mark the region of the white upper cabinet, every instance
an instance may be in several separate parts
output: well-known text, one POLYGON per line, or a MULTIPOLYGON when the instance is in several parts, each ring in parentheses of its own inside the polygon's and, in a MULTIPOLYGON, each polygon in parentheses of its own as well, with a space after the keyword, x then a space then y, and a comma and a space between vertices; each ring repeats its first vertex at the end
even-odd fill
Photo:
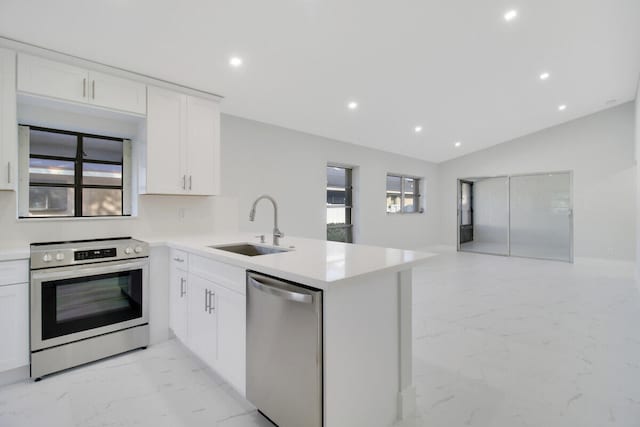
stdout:
POLYGON ((16 106, 16 75, 15 70, 16 56, 15 52, 6 49, 0 48, 0 190, 13 190, 16 188, 17 172, 17 129, 16 106))
POLYGON ((88 71, 85 69, 25 54, 19 54, 18 59, 18 90, 22 92, 68 100, 78 102, 86 102, 88 99, 88 71))
POLYGON ((189 179, 188 188, 190 194, 199 195, 220 194, 220 145, 219 141, 220 117, 219 105, 217 102, 191 96, 187 96, 186 128, 187 132, 187 158, 188 162, 187 169, 189 179))
POLYGON ((140 83, 98 72, 90 71, 89 76, 90 87, 88 92, 90 95, 89 103, 108 108, 138 113, 144 115, 146 112, 146 86, 140 83))
POLYGON ((219 105, 216 101, 195 97, 156 87, 148 87, 147 140, 145 157, 147 162, 142 169, 146 174, 141 180, 147 187, 141 189, 143 193, 159 194, 215 195, 220 193, 220 118, 219 105))
POLYGON ((18 91, 30 94, 55 98, 70 101, 90 104, 116 110, 145 114, 146 110, 146 86, 140 83, 71 65, 25 54, 18 54, 18 91))
POLYGON ((180 194, 186 192, 186 154, 184 150, 184 121, 182 117, 185 113, 185 96, 169 90, 149 86, 148 100, 146 158, 146 167, 141 170, 146 172, 146 176, 142 181, 147 183, 145 192, 153 194, 180 194))

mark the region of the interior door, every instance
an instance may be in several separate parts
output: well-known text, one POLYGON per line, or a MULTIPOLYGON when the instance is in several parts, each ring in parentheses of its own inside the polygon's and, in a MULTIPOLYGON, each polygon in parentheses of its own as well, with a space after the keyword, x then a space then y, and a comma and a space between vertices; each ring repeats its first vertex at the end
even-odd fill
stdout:
POLYGON ((571 189, 571 173, 551 173, 511 177, 510 194, 511 216, 510 214, 511 255, 517 256, 568 261, 572 261, 572 212, 571 189))

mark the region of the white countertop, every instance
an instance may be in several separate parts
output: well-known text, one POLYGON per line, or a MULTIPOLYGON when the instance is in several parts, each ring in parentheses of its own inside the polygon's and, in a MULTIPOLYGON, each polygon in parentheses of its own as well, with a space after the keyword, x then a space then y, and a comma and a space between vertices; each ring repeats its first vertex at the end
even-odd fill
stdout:
MULTIPOLYGON (((259 243, 253 234, 234 234, 232 235, 213 235, 182 237, 152 238, 135 237, 148 242, 152 246, 165 245, 229 264, 298 282, 322 289, 327 289, 329 285, 377 272, 389 272, 407 270, 427 260, 436 254, 408 250, 394 249, 355 244, 348 244, 319 240, 289 237, 282 238, 279 245, 285 249, 294 246, 292 251, 252 257, 210 248, 207 246, 249 242, 259 243)), ((268 243, 271 236, 266 236, 268 243)))

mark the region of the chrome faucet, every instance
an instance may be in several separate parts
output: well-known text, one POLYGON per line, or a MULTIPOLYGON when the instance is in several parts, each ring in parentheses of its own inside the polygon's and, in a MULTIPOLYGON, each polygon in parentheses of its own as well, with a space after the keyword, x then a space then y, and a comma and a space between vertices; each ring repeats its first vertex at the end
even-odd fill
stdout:
POLYGON ((261 200, 264 199, 270 200, 273 205, 274 209, 274 217, 273 240, 273 246, 279 246, 279 239, 284 237, 284 233, 281 232, 278 227, 278 209, 277 204, 274 198, 270 196, 265 194, 258 197, 253 203, 249 216, 249 220, 252 222, 255 220, 256 208, 257 203, 261 200))

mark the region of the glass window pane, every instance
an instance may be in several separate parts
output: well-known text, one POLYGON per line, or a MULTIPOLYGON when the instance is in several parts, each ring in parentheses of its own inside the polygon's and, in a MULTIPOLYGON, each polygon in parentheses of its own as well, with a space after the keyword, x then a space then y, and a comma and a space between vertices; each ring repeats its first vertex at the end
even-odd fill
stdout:
POLYGON ((332 241, 350 243, 352 242, 352 227, 345 227, 343 228, 327 228, 327 240, 332 241))
POLYGON ((338 205, 346 205, 347 201, 347 197, 345 189, 333 189, 329 188, 327 191, 327 206, 338 205))
POLYGON ((327 208, 327 224, 350 224, 350 208, 327 208))
POLYGON ((404 178, 404 182, 405 188, 404 186, 405 193, 415 193, 415 184, 416 180, 413 178, 404 178))
POLYGON ((83 185, 97 185, 122 186, 122 165, 116 165, 93 163, 85 163, 83 165, 83 185))
POLYGON ((405 193, 404 206, 404 212, 407 213, 411 213, 416 212, 416 207, 414 204, 414 198, 413 194, 407 193, 406 195, 405 193))
POLYGON ((74 197, 75 193, 73 188, 49 187, 32 187, 29 188, 29 217, 56 216, 74 216, 74 197))
POLYGON ((76 156, 77 144, 77 136, 73 135, 30 129, 30 155, 43 155, 60 157, 75 158, 76 156))
POLYGON ((87 137, 83 137, 83 159, 119 162, 123 162, 123 144, 122 140, 111 140, 99 138, 87 137))
POLYGON ((346 169, 344 168, 329 166, 327 169, 327 188, 340 188, 344 189, 346 185, 346 169))
POLYGON ((31 183, 58 184, 73 184, 75 175, 75 163, 72 161, 59 160, 41 159, 30 158, 29 161, 29 179, 31 183))
POLYGON ((387 175, 387 190, 386 195, 387 213, 396 213, 401 211, 401 177, 391 175, 387 175))
POLYGON ((82 212, 83 216, 99 216, 122 215, 122 190, 116 189, 88 188, 83 188, 82 212))

